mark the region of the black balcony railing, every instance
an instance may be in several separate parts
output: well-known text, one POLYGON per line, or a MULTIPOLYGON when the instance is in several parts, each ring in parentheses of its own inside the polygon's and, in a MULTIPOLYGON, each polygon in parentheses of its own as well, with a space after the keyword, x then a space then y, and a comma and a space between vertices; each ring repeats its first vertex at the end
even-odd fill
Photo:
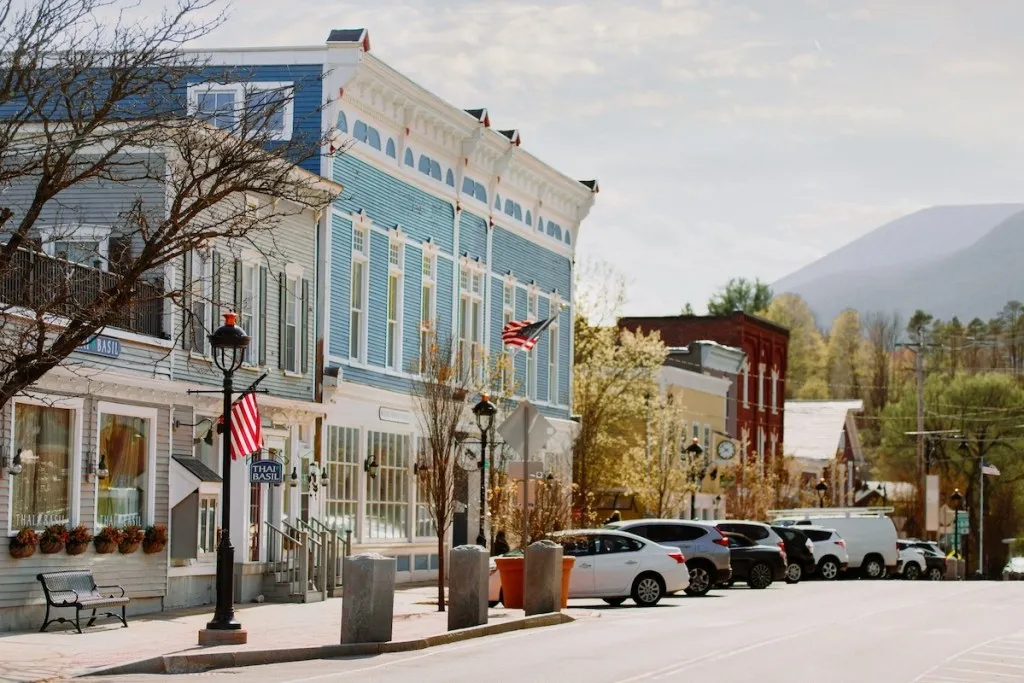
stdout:
MULTIPOLYGON (((20 307, 59 316, 70 317, 78 310, 92 303, 120 280, 120 276, 92 267, 52 257, 36 250, 19 249, 8 267, 0 275, 0 302, 7 307, 20 307)), ((164 293, 162 287, 144 282, 135 283, 129 304, 120 308, 107 326, 150 336, 167 338, 164 328, 164 293)))

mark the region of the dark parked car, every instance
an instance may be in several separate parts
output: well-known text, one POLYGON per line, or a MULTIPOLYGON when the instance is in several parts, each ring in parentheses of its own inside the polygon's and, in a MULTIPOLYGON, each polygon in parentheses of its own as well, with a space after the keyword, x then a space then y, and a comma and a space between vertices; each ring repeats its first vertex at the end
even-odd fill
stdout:
POLYGON ((813 551, 813 544, 805 533, 797 527, 773 526, 774 531, 783 538, 787 562, 785 581, 793 585, 812 573, 816 566, 813 551))
POLYGON ((751 589, 765 589, 777 580, 784 580, 786 573, 786 564, 782 550, 775 546, 759 545, 744 535, 731 532, 722 532, 729 541, 733 577, 725 586, 731 585, 735 581, 745 581, 751 589))

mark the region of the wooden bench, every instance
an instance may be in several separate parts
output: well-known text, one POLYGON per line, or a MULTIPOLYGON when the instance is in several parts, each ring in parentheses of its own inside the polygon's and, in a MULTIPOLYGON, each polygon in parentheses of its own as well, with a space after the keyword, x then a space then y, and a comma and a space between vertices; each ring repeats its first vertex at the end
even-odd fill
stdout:
POLYGON ((78 633, 82 633, 80 622, 80 611, 92 609, 92 615, 85 627, 91 626, 99 616, 118 618, 126 629, 126 607, 130 600, 125 594, 124 588, 116 585, 98 586, 90 569, 48 572, 38 574, 36 578, 42 585, 46 600, 46 614, 40 632, 44 632, 51 623, 74 623, 78 633), (75 620, 61 617, 50 619, 50 608, 75 608, 75 620), (97 616, 97 608, 121 607, 121 615, 107 611, 97 616), (101 590, 115 589, 120 591, 120 596, 102 594, 101 590))

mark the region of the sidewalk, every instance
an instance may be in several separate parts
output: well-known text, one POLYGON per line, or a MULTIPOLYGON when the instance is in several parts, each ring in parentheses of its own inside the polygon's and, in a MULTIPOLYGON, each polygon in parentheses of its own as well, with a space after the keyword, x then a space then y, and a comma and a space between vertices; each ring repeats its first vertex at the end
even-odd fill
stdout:
MULTIPOLYGON (((341 597, 311 604, 245 604, 236 606, 236 616, 248 633, 247 645, 200 648, 197 644, 198 632, 212 617, 213 606, 165 612, 130 618, 127 630, 115 620, 105 620, 79 634, 67 625, 55 624, 47 633, 27 632, 0 634, 0 681, 40 681, 57 680, 161 655, 230 652, 337 645, 340 639, 341 597)), ((436 586, 396 589, 393 641, 405 641, 447 633, 447 614, 436 610, 436 586)), ((490 609, 490 623, 496 623, 522 618, 522 610, 490 609)))

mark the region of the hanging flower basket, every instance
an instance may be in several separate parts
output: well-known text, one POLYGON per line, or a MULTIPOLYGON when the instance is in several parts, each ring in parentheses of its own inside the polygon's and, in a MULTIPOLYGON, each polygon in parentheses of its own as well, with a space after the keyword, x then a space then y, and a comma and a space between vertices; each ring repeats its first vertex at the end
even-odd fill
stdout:
POLYGON ((154 554, 163 551, 168 541, 167 526, 158 524, 151 526, 146 529, 142 545, 144 553, 149 554, 154 554))
POLYGON ((56 524, 46 527, 40 537, 39 546, 42 554, 53 554, 61 552, 64 548, 69 537, 69 532, 64 524, 56 524))
POLYGON ((68 555, 79 555, 84 553, 93 539, 93 535, 85 525, 78 525, 69 531, 67 540, 65 544, 65 550, 68 555))
POLYGON ((121 537, 118 544, 119 551, 123 554, 131 554, 138 550, 146 534, 141 527, 137 525, 127 525, 121 529, 121 537))
POLYGON ((23 559, 33 555, 39 542, 39 536, 33 529, 27 528, 23 528, 15 537, 10 539, 9 546, 9 552, 11 556, 16 559, 23 559))
POLYGON ((103 554, 107 554, 112 553, 117 550, 122 538, 122 532, 115 527, 107 526, 102 529, 95 537, 94 544, 98 553, 103 554))

